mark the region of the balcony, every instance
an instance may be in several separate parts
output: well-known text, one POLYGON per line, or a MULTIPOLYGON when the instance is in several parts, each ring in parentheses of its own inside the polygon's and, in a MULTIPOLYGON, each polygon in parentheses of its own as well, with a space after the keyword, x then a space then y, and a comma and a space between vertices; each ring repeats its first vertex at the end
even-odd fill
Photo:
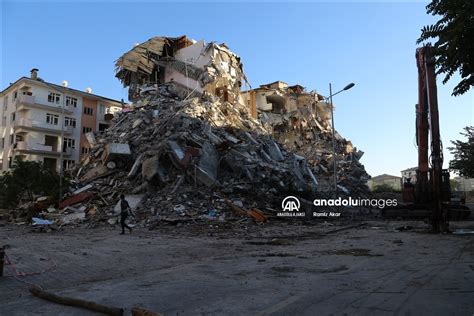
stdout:
MULTIPOLYGON (((20 141, 15 143, 14 147, 15 151, 22 152, 22 153, 39 154, 60 155, 60 151, 58 150, 53 150, 53 146, 49 145, 37 144, 32 144, 28 142, 24 141, 20 141)), ((67 156, 71 155, 72 153, 72 148, 66 148, 66 149, 63 154, 67 156)))
MULTIPOLYGON (((61 134, 61 126, 59 125, 41 124, 36 121, 30 119, 24 118, 18 118, 14 123, 14 128, 18 133, 32 131, 37 131, 46 133, 50 133, 61 134)), ((68 135, 73 133, 73 126, 64 126, 64 135, 68 135)))
MULTIPOLYGON (((18 111, 26 110, 30 110, 32 108, 38 108, 59 113, 62 113, 62 104, 55 104, 47 102, 42 102, 36 99, 35 96, 27 95, 20 95, 15 101, 15 105, 18 111)), ((72 114, 73 110, 65 106, 64 111, 65 114, 72 114)))

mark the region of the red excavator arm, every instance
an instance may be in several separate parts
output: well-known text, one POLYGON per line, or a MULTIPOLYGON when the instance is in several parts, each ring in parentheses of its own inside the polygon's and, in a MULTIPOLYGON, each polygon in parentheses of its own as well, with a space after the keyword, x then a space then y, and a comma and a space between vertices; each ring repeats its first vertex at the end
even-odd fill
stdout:
POLYGON ((420 218, 429 218, 432 230, 436 232, 448 230, 448 220, 467 218, 470 214, 470 209, 463 205, 451 202, 451 194, 448 170, 442 170, 443 160, 440 135, 435 66, 435 60, 433 54, 433 49, 430 45, 417 49, 416 56, 418 71, 418 103, 416 107, 416 137, 418 148, 418 158, 417 181, 415 186, 410 182, 405 183, 403 190, 403 203, 393 208, 384 209, 381 214, 385 217, 420 218))
POLYGON ((442 210, 442 204, 443 198, 441 192, 441 186, 443 174, 442 166, 443 162, 439 125, 439 118, 437 94, 435 67, 435 60, 433 54, 433 49, 430 45, 416 49, 416 56, 418 71, 418 101, 416 113, 416 125, 418 152, 418 165, 417 180, 415 192, 415 202, 420 203, 428 203, 431 207, 432 212, 431 219, 432 228, 437 231, 446 230, 446 216, 442 210), (431 147, 431 169, 429 166, 429 147, 431 147))

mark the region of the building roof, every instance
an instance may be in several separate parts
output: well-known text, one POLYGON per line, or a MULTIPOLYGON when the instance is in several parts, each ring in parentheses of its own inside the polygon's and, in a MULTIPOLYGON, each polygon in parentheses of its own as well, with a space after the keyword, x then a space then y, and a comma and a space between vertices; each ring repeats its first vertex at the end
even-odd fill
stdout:
POLYGON ((260 85, 260 87, 268 86, 278 83, 282 83, 286 85, 288 85, 287 83, 280 80, 275 81, 270 83, 260 85))
POLYGON ((415 171, 419 168, 417 167, 411 167, 413 168, 404 169, 406 170, 401 170, 401 172, 410 171, 415 171))
POLYGON ((7 91, 13 88, 20 82, 23 80, 25 80, 29 82, 32 82, 45 85, 56 89, 62 91, 66 90, 72 93, 76 93, 89 98, 96 98, 101 99, 120 104, 123 102, 121 101, 109 98, 79 90, 51 83, 42 80, 38 80, 32 79, 24 76, 22 77, 21 77, 13 83, 11 84, 6 88, 0 92, 0 95, 4 95, 7 91))
POLYGON ((379 175, 371 178, 371 180, 383 178, 401 179, 401 177, 391 175, 387 174, 381 174, 383 175, 379 175))

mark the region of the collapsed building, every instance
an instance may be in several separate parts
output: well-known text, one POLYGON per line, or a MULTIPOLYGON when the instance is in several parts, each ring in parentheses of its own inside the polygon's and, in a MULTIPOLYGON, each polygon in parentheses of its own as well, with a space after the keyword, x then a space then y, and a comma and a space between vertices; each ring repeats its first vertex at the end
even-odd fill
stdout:
POLYGON ((169 83, 168 87, 183 98, 193 95, 201 95, 205 93, 221 97, 223 101, 232 102, 240 97, 240 91, 242 86, 247 80, 243 72, 243 67, 238 56, 229 50, 225 44, 217 44, 213 42, 206 44, 203 40, 199 41, 190 40, 185 36, 175 38, 167 37, 154 37, 143 43, 137 45, 118 59, 116 63, 116 77, 122 82, 124 86, 129 88, 129 100, 134 102, 139 101, 142 92, 155 88, 160 84, 169 83))
MULTIPOLYGON (((242 92, 242 86, 246 81, 241 60, 224 45, 193 41, 184 36, 176 38, 155 37, 135 47, 116 61, 116 76, 129 90, 131 108, 116 116, 114 126, 96 134, 90 133, 86 136, 93 150, 71 173, 75 186, 60 204, 60 217, 87 219, 112 223, 116 222, 117 198, 123 192, 132 203, 144 226, 152 226, 158 223, 205 219, 231 220, 244 215, 261 222, 281 211, 281 200, 288 195, 296 195, 307 199, 332 196, 332 168, 328 168, 333 161, 329 106, 318 93, 305 91, 304 87, 277 82, 242 92)), ((364 194, 368 192, 366 183, 368 176, 359 160, 362 154, 337 133, 338 182, 342 194, 364 194)), ((50 212, 47 216, 54 217, 55 212, 50 212)))
MULTIPOLYGON (((294 152, 306 158, 309 164, 319 172, 327 175, 331 170, 334 163, 334 154, 332 146, 331 104, 327 102, 326 98, 314 91, 308 92, 302 85, 294 85, 290 86, 286 83, 281 81, 262 85, 258 88, 243 92, 243 97, 249 107, 253 117, 257 118, 272 135, 276 141, 289 151, 294 152)), ((363 166, 359 161, 364 153, 353 146, 351 142, 343 138, 336 130, 334 134, 336 147, 336 161, 338 173, 338 182, 343 186, 352 186, 356 184, 363 188, 369 177, 363 166)), ((324 185, 319 188, 324 190, 329 187, 324 185)))

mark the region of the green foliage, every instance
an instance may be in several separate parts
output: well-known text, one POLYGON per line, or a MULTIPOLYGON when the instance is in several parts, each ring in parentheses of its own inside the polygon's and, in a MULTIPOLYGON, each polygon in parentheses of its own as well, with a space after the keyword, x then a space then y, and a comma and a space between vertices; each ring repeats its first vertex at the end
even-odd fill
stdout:
POLYGON ((456 180, 452 179, 450 179, 450 185, 451 191, 458 191, 459 189, 459 184, 456 180))
POLYGON ((400 191, 393 188, 393 187, 387 184, 380 184, 382 185, 378 185, 373 188, 372 192, 376 193, 391 192, 398 192, 400 191))
POLYGON ((445 74, 443 81, 444 85, 458 70, 462 79, 455 87, 452 94, 455 96, 465 94, 474 84, 474 1, 470 0, 434 0, 426 6, 428 14, 441 16, 441 18, 436 24, 425 26, 421 29, 421 35, 416 44, 429 41, 431 39, 437 40, 433 44, 436 63, 436 70, 437 74, 445 74))
MULTIPOLYGON (((19 159, 15 159, 14 165, 11 169, 0 176, 0 187, 3 191, 5 196, 5 201, 7 205, 15 205, 23 199, 33 201, 35 196, 42 195, 51 196, 56 203, 58 201, 59 189, 59 176, 56 171, 45 167, 41 162, 31 161, 23 161, 19 159)), ((66 190, 70 184, 67 178, 63 178, 63 190, 66 190)))
POLYGON ((474 126, 469 127, 465 127, 463 132, 459 133, 467 138, 467 141, 456 140, 451 142, 455 147, 448 147, 454 157, 450 162, 449 166, 451 170, 458 172, 461 176, 470 178, 474 178, 474 126))

